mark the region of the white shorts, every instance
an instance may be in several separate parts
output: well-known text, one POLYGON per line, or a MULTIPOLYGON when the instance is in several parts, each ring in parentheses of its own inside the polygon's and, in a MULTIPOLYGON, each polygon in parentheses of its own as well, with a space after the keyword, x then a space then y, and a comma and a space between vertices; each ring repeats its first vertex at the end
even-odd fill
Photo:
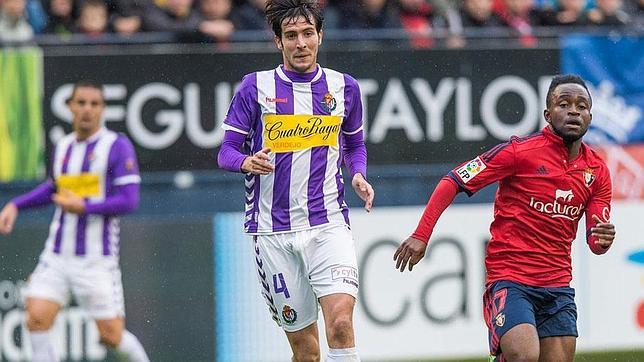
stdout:
POLYGON ((74 296, 75 300, 93 319, 100 320, 110 319, 124 316, 124 300, 120 268, 116 259, 112 258, 91 259, 76 257, 64 257, 49 253, 43 253, 35 270, 30 276, 23 294, 24 298, 36 298, 50 300, 64 306, 69 302, 70 294, 74 296))
POLYGON ((342 293, 357 297, 359 281, 354 241, 347 225, 330 225, 308 230, 268 235, 255 235, 255 256, 262 293, 268 305, 273 319, 287 332, 299 331, 318 320, 318 298, 331 294, 342 293))

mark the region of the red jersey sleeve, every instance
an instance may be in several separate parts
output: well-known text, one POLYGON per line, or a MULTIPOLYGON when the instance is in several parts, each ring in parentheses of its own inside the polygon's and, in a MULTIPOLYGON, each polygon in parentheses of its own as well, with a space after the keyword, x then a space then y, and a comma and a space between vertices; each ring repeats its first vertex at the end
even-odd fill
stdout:
MULTIPOLYGON (((602 167, 595 181, 592 195, 587 205, 585 213, 587 242, 589 247, 594 254, 604 254, 609 248, 604 248, 596 244, 596 237, 592 236, 592 229, 597 223, 592 216, 594 215, 598 216, 601 221, 606 223, 610 222, 612 187, 609 173, 606 167, 602 167)), ((586 172, 586 178, 593 177, 592 173, 586 172)))
POLYGON ((481 189, 490 184, 510 176, 514 174, 516 169, 516 152, 514 142, 507 142, 498 145, 470 161, 466 162, 449 172, 449 176, 459 185, 459 190, 465 192, 470 196, 481 189))

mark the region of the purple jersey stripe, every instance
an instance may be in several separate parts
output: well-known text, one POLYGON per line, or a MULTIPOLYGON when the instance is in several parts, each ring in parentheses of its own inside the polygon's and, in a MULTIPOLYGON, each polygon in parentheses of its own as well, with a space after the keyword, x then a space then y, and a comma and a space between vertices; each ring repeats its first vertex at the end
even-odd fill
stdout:
MULTIPOLYGON (((328 153, 328 146, 316 147, 311 150, 310 173, 307 196, 308 202, 309 222, 311 226, 321 225, 329 222, 324 203, 324 192, 323 188, 326 170, 328 153)), ((329 115, 331 111, 323 107, 324 96, 328 93, 328 85, 325 78, 324 72, 320 81, 312 83, 312 109, 314 115, 329 115)))
MULTIPOLYGON (((280 153, 275 156, 275 163, 274 180, 279 181, 274 183, 273 188, 272 212, 273 231, 277 231, 290 230, 290 204, 289 200, 290 196, 291 175, 292 161, 292 151, 287 153, 280 153)), ((288 102, 282 103, 282 102, 276 104, 276 114, 294 114, 294 104, 295 102, 292 84, 281 80, 276 71, 275 76, 275 86, 276 98, 286 98, 288 102)))
POLYGON ((344 195, 344 185, 341 171, 343 156, 343 137, 339 137, 338 144, 339 144, 340 156, 337 163, 336 183, 338 190, 338 204, 342 212, 344 218, 347 225, 350 225, 349 218, 349 212, 348 208, 345 204, 344 195))
MULTIPOLYGON (((61 246, 62 240, 62 235, 63 223, 65 215, 65 212, 61 210, 58 226, 56 233, 54 247, 54 253, 60 253, 61 246)), ((66 174, 67 172, 69 162, 71 155, 71 151, 73 146, 73 142, 69 144, 62 162, 61 174, 66 174)))
MULTIPOLYGON (((87 218, 87 214, 82 214, 84 215, 79 215, 78 220, 76 236, 76 249, 75 251, 76 255, 84 255, 86 251, 86 234, 87 218)), ((94 156, 93 152, 97 142, 89 143, 86 148, 82 166, 81 170, 82 174, 88 172, 90 167, 90 163, 94 156)))
POLYGON ((102 241, 103 243, 102 248, 102 252, 104 256, 108 256, 110 255, 109 234, 110 217, 108 216, 104 216, 103 219, 103 236, 102 241))

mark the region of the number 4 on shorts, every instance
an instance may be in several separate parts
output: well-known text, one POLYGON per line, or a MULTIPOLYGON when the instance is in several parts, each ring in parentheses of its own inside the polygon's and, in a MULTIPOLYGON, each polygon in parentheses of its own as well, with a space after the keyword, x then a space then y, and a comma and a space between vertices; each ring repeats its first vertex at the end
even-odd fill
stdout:
POLYGON ((275 293, 280 293, 284 292, 285 298, 290 298, 290 295, 286 285, 284 277, 282 273, 278 273, 280 274, 274 274, 273 277, 273 281, 274 289, 275 293), (278 283, 278 278, 279 280, 279 286, 278 283))

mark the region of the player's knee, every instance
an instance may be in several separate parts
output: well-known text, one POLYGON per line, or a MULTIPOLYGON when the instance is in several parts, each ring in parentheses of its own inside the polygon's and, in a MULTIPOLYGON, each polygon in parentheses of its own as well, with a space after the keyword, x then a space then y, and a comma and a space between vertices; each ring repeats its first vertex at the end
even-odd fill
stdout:
POLYGON ((52 327, 53 321, 45 316, 37 313, 28 313, 27 320, 26 324, 29 331, 44 331, 48 330, 52 327))
POLYGON ((122 330, 115 328, 104 328, 99 330, 100 334, 100 342, 106 346, 110 348, 117 348, 122 340, 122 330))
POLYGON ((539 359, 539 350, 532 348, 526 348, 524 349, 519 349, 508 351, 503 351, 503 355, 506 361, 513 362, 537 362, 539 359))
POLYGON ((329 326, 328 325, 330 339, 336 344, 344 345, 353 342, 353 324, 351 318, 348 316, 338 316, 332 320, 329 326))
POLYGON ((292 362, 319 362, 320 360, 320 354, 319 350, 301 350, 299 351, 294 351, 294 354, 292 358, 292 362))

